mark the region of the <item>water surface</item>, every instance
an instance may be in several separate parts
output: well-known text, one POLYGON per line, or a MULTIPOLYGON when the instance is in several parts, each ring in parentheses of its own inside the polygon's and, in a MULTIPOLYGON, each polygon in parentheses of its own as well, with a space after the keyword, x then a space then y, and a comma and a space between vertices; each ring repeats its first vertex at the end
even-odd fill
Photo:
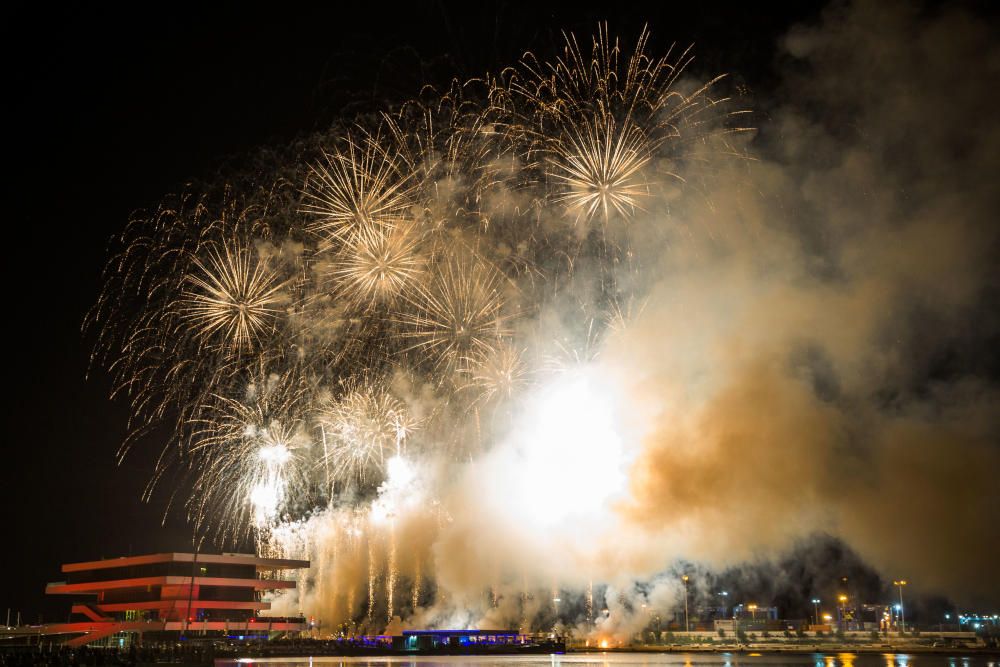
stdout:
POLYGON ((1000 667, 1000 660, 995 656, 978 655, 968 656, 942 654, 868 653, 726 653, 576 653, 561 655, 471 656, 421 656, 278 658, 246 658, 239 660, 215 662, 218 667, 246 667, 257 664, 273 667, 389 667, 776 667, 1000 667))

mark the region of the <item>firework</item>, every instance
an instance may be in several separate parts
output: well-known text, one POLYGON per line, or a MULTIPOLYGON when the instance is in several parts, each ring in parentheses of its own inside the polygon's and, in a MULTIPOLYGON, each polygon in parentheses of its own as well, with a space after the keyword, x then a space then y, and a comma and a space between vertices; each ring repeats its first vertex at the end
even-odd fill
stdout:
POLYGON ((387 460, 401 450, 406 439, 418 425, 410 416, 405 406, 383 387, 362 380, 343 395, 322 408, 317 418, 324 451, 320 464, 329 472, 331 481, 367 483, 380 480, 387 460))
POLYGON ((528 368, 523 359, 524 350, 519 350, 508 343, 502 343, 488 354, 473 360, 469 364, 471 376, 469 386, 478 393, 477 402, 487 403, 495 399, 504 400, 511 398, 528 383, 528 368))
POLYGON ((210 249, 206 261, 195 257, 191 260, 197 270, 185 277, 189 287, 182 294, 180 305, 182 321, 196 327, 196 336, 207 344, 218 338, 223 346, 229 346, 237 350, 247 350, 257 343, 274 324, 279 313, 275 307, 281 300, 281 286, 275 273, 263 267, 251 257, 251 253, 245 249, 233 250, 224 246, 222 250, 210 249))
POLYGON ((360 140, 347 136, 336 151, 324 154, 324 162, 310 166, 310 177, 304 190, 305 203, 301 209, 311 217, 306 228, 320 239, 320 248, 325 249, 347 243, 367 226, 378 221, 389 222, 401 219, 412 205, 413 178, 382 145, 378 136, 363 133, 360 140))
MULTIPOLYGON (((557 185, 550 200, 565 206, 577 220, 590 220, 598 214, 606 221, 612 212, 627 219, 640 207, 640 200, 650 194, 648 181, 641 173, 655 157, 667 162, 686 158, 691 144, 748 130, 731 122, 744 112, 730 110, 727 97, 712 97, 723 76, 697 86, 682 85, 681 77, 693 59, 690 47, 675 56, 673 46, 659 59, 647 54, 650 32, 643 30, 627 58, 619 41, 611 38, 606 26, 601 25, 593 39, 587 56, 574 35, 567 34, 562 56, 552 62, 542 61, 528 52, 518 67, 506 71, 506 84, 495 97, 499 104, 510 108, 520 130, 533 141, 534 150, 549 157, 545 160, 547 179, 557 185)), ((677 171, 666 168, 661 175, 682 180, 677 171)), ((736 152, 728 144, 722 150, 736 152)))
POLYGON ((559 157, 551 159, 550 177, 561 185, 561 191, 553 200, 562 203, 579 218, 589 219, 600 213, 606 221, 615 212, 624 218, 633 214, 641 198, 649 194, 649 187, 640 177, 640 172, 651 160, 650 146, 643 131, 628 121, 620 128, 608 114, 602 114, 573 125, 561 142, 556 143, 553 153, 559 157))
MULTIPOLYGON (((201 406, 192 421, 194 429, 189 455, 196 464, 195 493, 188 505, 193 517, 199 522, 210 522, 217 516, 250 517, 254 526, 261 527, 278 515, 290 484, 297 484, 303 471, 301 461, 311 444, 304 431, 302 412, 306 395, 304 389, 291 374, 278 375, 260 367, 248 383, 245 395, 235 398, 213 394, 206 405, 201 406)), ((244 520, 222 529, 235 531, 248 530, 248 522, 244 520)))
MULTIPOLYGON (((697 159, 692 147, 737 130, 725 96, 714 96, 721 79, 696 84, 683 79, 690 51, 651 58, 645 30, 629 54, 601 27, 587 50, 570 34, 559 58, 548 60, 528 54, 516 66, 471 82, 455 82, 441 93, 426 89, 419 98, 308 140, 305 160, 282 160, 273 171, 241 178, 237 186, 169 199, 150 216, 136 218, 122 234, 104 275, 105 287, 87 322, 97 334, 94 362, 112 372, 115 390, 131 400, 130 442, 155 428, 170 431, 153 482, 178 465, 189 474, 191 496, 185 503, 196 531, 232 544, 250 535, 269 553, 282 528, 322 510, 339 512, 347 542, 334 548, 335 559, 356 563, 357 580, 337 584, 348 627, 374 620, 378 588, 384 588, 388 620, 405 605, 401 571, 413 565, 410 600, 414 609, 436 596, 432 560, 410 550, 402 526, 377 531, 378 518, 394 517, 404 501, 384 498, 394 486, 392 466, 405 460, 409 477, 394 484, 409 489, 423 456, 442 463, 473 460, 512 424, 505 417, 540 371, 570 371, 594 359, 607 336, 623 329, 634 313, 619 307, 623 271, 639 271, 628 236, 611 238, 614 219, 639 224, 664 178, 680 178, 678 164, 697 159), (567 313, 558 340, 539 326, 544 314, 567 313)), ((448 510, 428 496, 440 530, 448 510)))
POLYGON ((452 370, 465 368, 469 359, 476 355, 488 355, 495 351, 501 339, 510 333, 507 323, 509 318, 504 313, 503 289, 505 280, 500 272, 485 262, 475 257, 456 257, 443 263, 430 279, 430 284, 422 288, 413 302, 416 310, 403 316, 400 320, 407 328, 403 335, 412 342, 407 349, 432 356, 437 367, 452 370))
POLYGON ((412 225, 378 221, 361 226, 351 243, 343 249, 338 266, 333 273, 339 280, 338 293, 364 307, 391 304, 406 290, 411 288, 420 279, 425 263, 419 252, 420 237, 412 225))

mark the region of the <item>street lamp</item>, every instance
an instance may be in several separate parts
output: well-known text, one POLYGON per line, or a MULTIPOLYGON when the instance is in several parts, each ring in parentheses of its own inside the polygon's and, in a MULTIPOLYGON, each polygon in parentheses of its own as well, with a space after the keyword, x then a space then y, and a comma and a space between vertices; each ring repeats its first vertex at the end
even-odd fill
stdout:
POLYGON ((755 613, 758 607, 758 605, 752 603, 748 605, 748 609, 752 612, 752 618, 755 622, 755 613))
POLYGON ((688 596, 688 583, 689 579, 688 575, 683 575, 682 579, 684 583, 685 601, 685 632, 690 632, 689 623, 688 596))
POLYGON ((728 591, 723 591, 718 594, 722 599, 722 618, 725 618, 727 615, 727 603, 728 591))
POLYGON ((812 602, 814 605, 814 612, 815 610, 814 618, 817 625, 821 624, 820 623, 818 605, 820 604, 821 600, 817 598, 812 598, 812 602))
POLYGON ((901 632, 905 633, 905 612, 903 602, 903 586, 907 585, 907 580, 899 580, 897 581, 893 581, 893 585, 898 587, 899 591, 899 600, 901 627, 901 632))
POLYGON ((848 600, 848 596, 843 594, 838 596, 839 605, 838 610, 838 616, 839 626, 841 630, 844 630, 846 625, 845 621, 846 611, 846 603, 848 600))

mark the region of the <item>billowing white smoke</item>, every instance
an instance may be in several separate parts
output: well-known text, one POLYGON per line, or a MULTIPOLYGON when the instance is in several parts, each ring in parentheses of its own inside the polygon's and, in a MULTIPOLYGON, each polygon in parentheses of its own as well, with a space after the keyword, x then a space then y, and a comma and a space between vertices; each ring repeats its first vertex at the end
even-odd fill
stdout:
POLYGON ((861 3, 829 10, 821 26, 795 29, 785 43, 794 68, 761 124, 755 160, 719 163, 706 196, 690 191, 655 202, 625 230, 644 252, 644 306, 587 362, 545 375, 512 412, 495 447, 472 462, 416 461, 395 464, 370 516, 332 507, 301 526, 298 552, 314 561, 300 598, 283 600, 286 609, 318 615, 329 629, 382 628, 396 615, 410 626, 576 627, 577 632, 626 637, 683 602, 683 587, 669 569, 680 558, 714 568, 777 552, 818 531, 840 536, 887 576, 907 576, 916 590, 962 596, 996 593, 1000 582, 973 574, 994 571, 1000 536, 995 516, 1000 500, 995 351, 997 272, 1000 138, 992 99, 999 55, 987 29, 959 11, 926 18, 903 6, 861 3))

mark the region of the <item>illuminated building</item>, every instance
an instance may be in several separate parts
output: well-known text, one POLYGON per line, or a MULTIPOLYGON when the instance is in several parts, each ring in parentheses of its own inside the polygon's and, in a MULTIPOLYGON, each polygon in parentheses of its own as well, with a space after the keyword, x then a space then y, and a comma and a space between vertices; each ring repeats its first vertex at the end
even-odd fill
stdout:
POLYGON ((148 641, 187 640, 199 637, 262 638, 275 634, 296 633, 306 629, 305 619, 261 616, 272 604, 264 598, 269 592, 294 588, 295 581, 278 578, 280 571, 308 568, 308 561, 263 558, 245 554, 162 553, 66 564, 61 567, 67 581, 47 584, 47 594, 71 595, 79 599, 72 604, 72 617, 69 622, 43 626, 41 634, 68 637, 67 645, 76 646, 101 641, 123 646, 136 638, 148 641))

